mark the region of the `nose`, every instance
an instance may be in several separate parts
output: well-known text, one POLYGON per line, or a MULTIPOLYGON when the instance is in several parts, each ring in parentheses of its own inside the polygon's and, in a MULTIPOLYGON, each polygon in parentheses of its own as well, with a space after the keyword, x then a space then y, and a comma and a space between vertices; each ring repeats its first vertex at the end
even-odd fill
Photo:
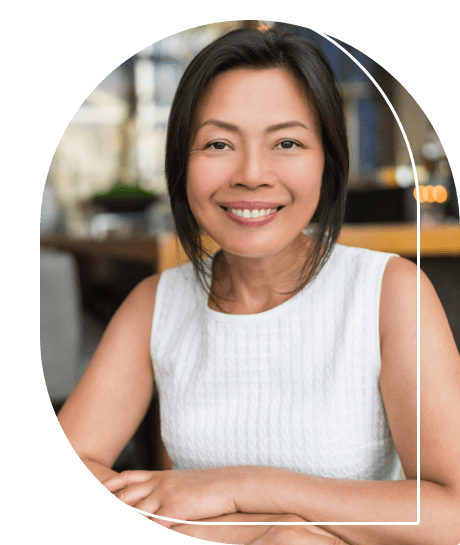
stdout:
POLYGON ((275 176, 270 167, 268 159, 263 150, 254 148, 245 150, 241 155, 240 160, 231 179, 231 183, 232 187, 237 186, 245 187, 251 190, 266 186, 272 186, 275 182, 275 176))

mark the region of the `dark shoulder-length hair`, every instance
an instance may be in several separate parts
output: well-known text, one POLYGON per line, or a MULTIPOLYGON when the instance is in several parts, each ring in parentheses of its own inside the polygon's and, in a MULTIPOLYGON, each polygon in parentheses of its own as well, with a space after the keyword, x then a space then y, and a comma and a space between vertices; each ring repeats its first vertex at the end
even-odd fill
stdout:
POLYGON ((315 278, 330 256, 341 230, 344 214, 349 163, 349 155, 342 99, 335 76, 325 56, 315 43, 287 30, 272 28, 265 32, 252 29, 240 28, 223 35, 199 52, 188 66, 179 83, 171 109, 167 133, 165 170, 172 211, 178 236, 185 251, 192 263, 202 286, 210 292, 211 288, 210 272, 201 259, 208 254, 202 244, 201 230, 190 209, 187 197, 187 169, 190 147, 193 140, 196 114, 200 100, 215 78, 224 72, 240 68, 261 69, 281 68, 293 75, 301 85, 318 118, 325 157, 325 162, 319 202, 312 221, 313 227, 311 233, 313 243, 301 271, 296 291, 315 278))

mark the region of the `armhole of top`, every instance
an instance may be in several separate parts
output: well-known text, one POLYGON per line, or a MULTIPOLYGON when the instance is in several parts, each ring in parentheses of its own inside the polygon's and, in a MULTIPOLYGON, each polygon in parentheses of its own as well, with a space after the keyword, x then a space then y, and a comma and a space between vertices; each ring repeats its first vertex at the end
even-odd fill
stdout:
POLYGON ((372 341, 373 352, 376 360, 381 363, 380 336, 380 305, 381 291, 384 272, 389 260, 393 257, 400 257, 395 254, 387 254, 379 261, 374 270, 373 289, 371 300, 371 304, 370 337, 372 341))

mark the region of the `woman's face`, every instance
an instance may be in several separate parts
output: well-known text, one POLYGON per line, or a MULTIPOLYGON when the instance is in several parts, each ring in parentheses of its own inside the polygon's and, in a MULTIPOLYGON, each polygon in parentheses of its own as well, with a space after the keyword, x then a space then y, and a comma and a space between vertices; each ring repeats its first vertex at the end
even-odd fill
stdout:
POLYGON ((187 192, 190 208, 199 225, 226 251, 238 256, 257 257, 273 255, 295 244, 314 214, 319 200, 324 163, 324 154, 316 117, 296 79, 282 69, 253 70, 249 69, 237 69, 219 75, 201 101, 196 120, 196 135, 192 144, 188 163, 187 192))

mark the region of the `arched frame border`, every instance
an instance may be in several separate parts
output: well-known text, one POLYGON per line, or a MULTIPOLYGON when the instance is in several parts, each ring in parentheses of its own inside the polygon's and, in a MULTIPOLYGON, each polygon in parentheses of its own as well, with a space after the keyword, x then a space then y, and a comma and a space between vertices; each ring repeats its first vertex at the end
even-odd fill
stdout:
MULTIPOLYGON (((5 292, 5 308, 8 312, 5 333, 9 351, 15 361, 21 362, 14 371, 24 399, 33 405, 34 419, 47 438, 50 431, 54 441, 54 433, 62 433, 53 421, 49 422, 49 405, 45 390, 39 393, 45 403, 36 400, 38 378, 44 379, 31 364, 37 357, 32 356, 33 348, 37 347, 38 332, 31 332, 27 343, 17 344, 18 333, 32 323, 37 314, 25 312, 24 306, 17 303, 32 300, 33 282, 28 282, 32 261, 38 260, 38 231, 38 207, 44 180, 51 156, 67 121, 88 93, 107 73, 131 54, 148 44, 164 36, 156 34, 154 38, 140 46, 134 44, 136 40, 130 40, 134 48, 128 51, 126 45, 117 47, 116 38, 104 42, 102 34, 98 46, 79 52, 79 59, 73 59, 51 80, 44 92, 37 100, 24 122, 8 166, 8 179, 6 183, 6 171, 2 181, 6 190, 5 229, 5 281, 11 278, 12 268, 8 270, 14 258, 16 290, 5 292), (15 232, 14 239, 7 236, 6 228, 19 223, 13 220, 19 211, 25 215, 29 212, 36 217, 37 239, 32 237, 30 232, 15 232), (94 62, 94 57, 110 43, 111 51, 102 65, 107 68, 107 61, 113 62, 111 68, 101 73, 102 63, 94 62), (69 82, 73 83, 72 93, 61 103, 56 103, 56 96, 62 96, 62 90, 68 88, 69 82), (48 107, 52 103, 55 120, 50 120, 48 107), (76 82, 75 75, 85 73, 85 81, 76 82), (46 137, 42 142, 39 133, 46 124, 46 137), (24 157, 27 157, 32 168, 24 168, 24 157), (17 205, 19 199, 22 201, 20 209, 17 205), (26 182, 28 194, 24 192, 26 182), (31 242, 35 242, 36 248, 32 247, 31 242), (37 177, 43 182, 36 182, 37 177), (93 57, 89 63, 88 57, 93 57)), ((179 17, 167 26, 161 25, 165 35, 199 24, 220 20, 257 18, 282 19, 265 14, 258 14, 252 9, 245 9, 245 15, 236 14, 235 6, 231 7, 232 16, 223 15, 228 6, 218 5, 220 15, 216 17, 211 9, 218 6, 207 6, 205 15, 202 10, 195 25, 189 12, 182 20, 188 23, 178 22, 179 17)), ((68 450, 64 455, 75 455, 67 445, 58 444, 56 450, 68 450)), ((81 471, 78 460, 71 463, 81 471)), ((38 294, 38 283, 34 282, 35 289, 38 294)), ((115 27, 110 33, 116 33, 119 28, 115 27)))

